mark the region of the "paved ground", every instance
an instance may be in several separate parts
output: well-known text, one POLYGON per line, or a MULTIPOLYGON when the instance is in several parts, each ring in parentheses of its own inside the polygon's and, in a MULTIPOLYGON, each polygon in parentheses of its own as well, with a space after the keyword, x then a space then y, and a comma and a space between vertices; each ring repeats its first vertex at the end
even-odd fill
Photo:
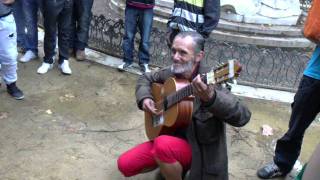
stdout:
MULTIPOLYGON (((144 132, 143 113, 136 108, 134 97, 135 82, 138 76, 130 73, 121 73, 114 69, 90 61, 82 62, 71 61, 73 76, 63 76, 56 67, 47 74, 43 75, 36 74, 36 70, 41 60, 37 60, 26 64, 19 64, 19 86, 25 91, 26 99, 22 101, 16 101, 7 95, 3 85, 0 89, 0 172, 0 179, 8 180, 59 179, 74 179, 81 180, 92 179, 101 180, 126 179, 117 171, 116 160, 120 153, 137 144, 146 140, 144 132)), ((289 104, 243 98, 252 111, 253 115, 250 123, 242 129, 228 128, 228 139, 230 166, 230 179, 257 179, 255 175, 256 168, 271 159, 275 139, 281 135, 286 129, 290 112, 289 104), (270 137, 262 137, 260 128, 264 124, 269 124, 275 129, 275 135, 270 137)), ((308 130, 305 140, 301 160, 306 162, 318 140, 320 134, 319 125, 315 124, 308 130)), ((155 175, 149 173, 128 179, 150 179, 155 175)))
MULTIPOLYGON (((36 70, 40 63, 40 59, 26 64, 19 64, 19 86, 24 90, 26 97, 24 101, 17 101, 8 96, 3 85, 0 89, 0 180, 86 180, 90 179, 99 180, 120 180, 125 179, 117 170, 116 159, 121 153, 133 146, 146 140, 144 130, 143 113, 136 108, 134 97, 134 89, 136 80, 138 76, 127 72, 121 73, 112 68, 88 61, 82 62, 71 61, 73 76, 63 76, 56 67, 47 74, 43 75, 36 74, 36 70)), ((243 128, 239 129, 228 127, 229 169, 231 180, 253 180, 258 179, 255 175, 256 169, 271 159, 275 142, 286 130, 290 113, 290 105, 271 101, 264 101, 241 97, 253 112, 251 122, 243 128), (261 135, 261 128, 262 124, 269 124, 274 130, 274 135, 267 137, 261 135)), ((300 160, 305 163, 308 159, 320 138, 319 124, 314 123, 308 130, 305 139, 300 160)), ((107 6, 108 1, 97 1, 94 6, 95 12, 104 12, 103 8, 107 6)), ((153 179, 155 173, 149 173, 126 179, 145 180, 153 179)))

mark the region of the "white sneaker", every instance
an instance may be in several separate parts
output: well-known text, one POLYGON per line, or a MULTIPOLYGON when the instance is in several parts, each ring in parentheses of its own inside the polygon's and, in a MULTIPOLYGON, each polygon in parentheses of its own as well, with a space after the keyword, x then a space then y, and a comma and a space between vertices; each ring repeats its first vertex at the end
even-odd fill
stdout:
POLYGON ((144 64, 140 64, 141 71, 145 73, 148 73, 152 71, 149 69, 149 65, 145 63, 144 64))
POLYGON ((48 72, 48 70, 53 68, 53 64, 51 64, 43 62, 41 66, 38 68, 37 73, 42 74, 44 74, 48 72))
POLYGON ((62 64, 59 65, 59 67, 61 70, 63 74, 70 75, 72 74, 72 72, 69 65, 69 61, 68 60, 64 60, 62 64))
POLYGON ((122 64, 118 66, 118 70, 122 71, 128 69, 132 67, 134 65, 131 63, 127 63, 126 62, 122 63, 122 64))
POLYGON ((19 61, 25 63, 35 59, 38 57, 35 53, 30 50, 28 50, 20 59, 19 61))

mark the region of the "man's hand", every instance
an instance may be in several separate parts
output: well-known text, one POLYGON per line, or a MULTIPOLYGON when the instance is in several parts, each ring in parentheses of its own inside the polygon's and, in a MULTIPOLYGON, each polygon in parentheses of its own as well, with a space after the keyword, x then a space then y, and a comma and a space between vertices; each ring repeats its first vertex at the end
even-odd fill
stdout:
POLYGON ((1 0, 2 3, 6 5, 9 5, 14 3, 16 1, 14 0, 1 0))
POLYGON ((213 88, 211 88, 203 82, 202 81, 200 77, 200 74, 193 79, 193 80, 191 84, 193 89, 193 94, 198 97, 204 102, 206 102, 210 101, 211 98, 213 98, 215 92, 213 88))
POLYGON ((143 105, 142 107, 144 111, 154 114, 154 115, 158 115, 162 113, 163 112, 160 112, 156 109, 155 104, 153 100, 149 98, 147 98, 143 100, 143 105))

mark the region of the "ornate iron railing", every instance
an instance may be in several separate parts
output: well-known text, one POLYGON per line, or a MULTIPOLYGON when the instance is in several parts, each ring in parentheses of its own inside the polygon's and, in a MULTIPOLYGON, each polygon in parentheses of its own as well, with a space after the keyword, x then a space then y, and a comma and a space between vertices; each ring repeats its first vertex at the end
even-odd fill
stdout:
MULTIPOLYGON (((212 39, 207 39, 205 50, 206 52, 206 58, 205 60, 208 66, 214 66, 229 59, 238 59, 244 67, 238 82, 244 84, 256 87, 263 87, 291 91, 295 91, 297 87, 302 74, 310 55, 310 50, 309 52, 304 49, 297 49, 293 50, 276 48, 267 48, 221 41, 219 41, 212 39)), ((117 57, 122 57, 122 38, 124 34, 124 25, 122 19, 108 19, 102 15, 100 16, 94 16, 91 22, 90 33, 89 46, 94 49, 98 50, 117 57)), ((161 67, 170 64, 170 53, 165 41, 165 32, 153 27, 151 38, 151 50, 150 48, 151 57, 150 64, 161 67)), ((139 44, 139 38, 136 38, 135 45, 135 57, 137 57, 137 48, 139 44)))
POLYGON ((301 9, 305 11, 308 11, 309 7, 311 6, 312 0, 299 0, 299 1, 301 5, 301 9))

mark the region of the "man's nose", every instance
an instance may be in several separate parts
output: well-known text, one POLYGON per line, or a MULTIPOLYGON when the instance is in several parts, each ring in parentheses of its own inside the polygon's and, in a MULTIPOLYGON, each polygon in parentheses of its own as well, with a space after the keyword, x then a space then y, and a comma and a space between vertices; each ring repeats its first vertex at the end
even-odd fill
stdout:
POLYGON ((173 56, 173 60, 178 61, 180 60, 180 56, 179 53, 173 53, 172 56, 173 56))

